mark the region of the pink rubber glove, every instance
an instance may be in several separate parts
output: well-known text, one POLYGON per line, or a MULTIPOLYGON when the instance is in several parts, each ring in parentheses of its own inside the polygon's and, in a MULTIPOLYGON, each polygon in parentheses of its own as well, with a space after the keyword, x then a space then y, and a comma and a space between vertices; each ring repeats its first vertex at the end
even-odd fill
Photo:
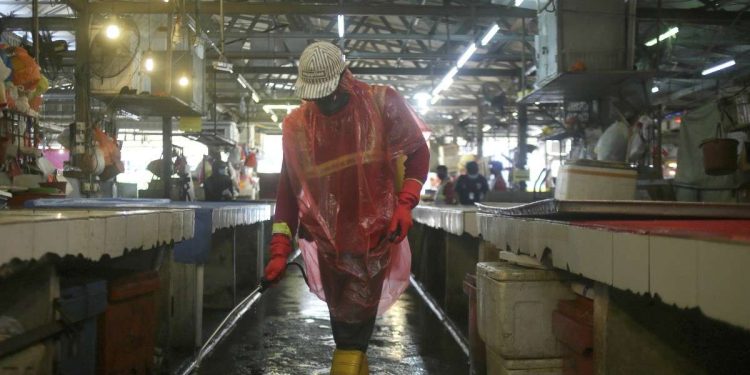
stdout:
POLYGON ((286 266, 287 260, 292 250, 291 240, 290 237, 284 234, 274 234, 270 243, 270 259, 265 268, 264 274, 265 279, 270 282, 274 282, 279 280, 283 277, 286 266))
POLYGON ((405 180, 401 191, 398 195, 398 201, 388 229, 389 238, 393 238, 392 242, 399 243, 406 237, 413 224, 412 220, 411 211, 419 202, 419 197, 422 189, 422 185, 419 181, 412 179, 405 180))

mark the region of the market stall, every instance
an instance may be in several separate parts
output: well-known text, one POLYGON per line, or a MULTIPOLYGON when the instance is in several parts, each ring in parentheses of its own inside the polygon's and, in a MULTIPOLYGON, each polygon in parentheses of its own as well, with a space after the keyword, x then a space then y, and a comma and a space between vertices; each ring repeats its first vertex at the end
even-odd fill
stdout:
POLYGON ((156 207, 188 209, 195 212, 195 235, 192 239, 176 244, 170 264, 172 268, 172 281, 180 288, 186 288, 188 292, 179 294, 183 298, 176 301, 177 320, 189 325, 190 329, 174 329, 172 343, 180 347, 200 346, 202 342, 203 322, 203 309, 208 301, 212 307, 225 309, 234 306, 238 300, 238 287, 249 288, 259 282, 264 262, 265 232, 271 228, 264 223, 270 220, 273 204, 240 202, 171 202, 165 199, 56 199, 52 200, 38 200, 27 203, 30 208, 83 208, 101 210, 136 210, 156 207))

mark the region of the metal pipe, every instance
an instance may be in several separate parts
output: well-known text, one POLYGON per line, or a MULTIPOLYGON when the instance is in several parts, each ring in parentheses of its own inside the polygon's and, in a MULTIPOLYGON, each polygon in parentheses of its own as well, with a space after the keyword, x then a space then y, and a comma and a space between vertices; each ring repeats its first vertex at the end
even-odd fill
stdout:
MULTIPOLYGON (((209 355, 223 339, 227 337, 235 327, 239 321, 255 303, 259 300, 267 285, 262 282, 254 290, 230 311, 199 350, 196 356, 176 371, 176 374, 183 375, 187 375, 191 374, 199 369, 201 361, 209 355)), ((302 253, 297 249, 289 259, 290 264, 302 253)), ((301 270, 307 284, 307 279, 303 269, 301 270)), ((261 247, 257 251, 262 252, 261 247)))
POLYGON ((470 355, 468 340, 448 317, 446 314, 428 294, 424 290, 420 283, 415 279, 413 275, 410 275, 410 283, 424 301, 448 331, 467 357, 470 355))
POLYGON ((201 348, 195 358, 188 363, 184 368, 177 371, 178 374, 187 375, 191 374, 198 369, 202 360, 215 349, 216 345, 224 339, 233 330, 237 323, 254 304, 260 299, 262 292, 261 286, 259 286, 254 290, 236 306, 231 310, 220 324, 217 330, 213 332, 206 342, 201 348))
POLYGON ((32 39, 34 51, 34 57, 40 65, 42 63, 40 52, 40 42, 39 33, 40 29, 39 20, 39 0, 32 0, 32 39))
POLYGON ((220 26, 220 50, 221 54, 223 54, 225 50, 225 45, 224 30, 225 26, 224 11, 224 2, 225 1, 221 0, 219 2, 219 15, 221 23, 220 26))

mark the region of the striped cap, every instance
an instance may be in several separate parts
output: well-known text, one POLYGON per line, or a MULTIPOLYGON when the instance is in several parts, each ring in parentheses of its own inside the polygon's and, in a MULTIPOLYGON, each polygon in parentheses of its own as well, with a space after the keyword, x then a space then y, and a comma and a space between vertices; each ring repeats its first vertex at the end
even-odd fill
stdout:
POLYGON ((303 52, 300 58, 298 78, 296 82, 296 93, 298 97, 306 100, 323 98, 333 93, 338 85, 341 74, 345 68, 344 56, 340 49, 333 44, 328 42, 317 42, 308 46, 303 52))

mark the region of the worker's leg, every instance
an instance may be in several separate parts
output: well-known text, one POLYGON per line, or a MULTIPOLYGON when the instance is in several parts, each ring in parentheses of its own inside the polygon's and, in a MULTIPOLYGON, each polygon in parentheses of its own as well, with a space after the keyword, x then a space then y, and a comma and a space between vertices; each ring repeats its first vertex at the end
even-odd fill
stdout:
POLYGON ((332 367, 332 374, 368 374, 367 358, 365 354, 373 331, 383 282, 386 272, 386 268, 370 273, 375 268, 372 264, 388 264, 381 259, 368 258, 343 255, 336 258, 327 258, 320 262, 320 274, 331 318, 331 325, 336 347, 332 367))

